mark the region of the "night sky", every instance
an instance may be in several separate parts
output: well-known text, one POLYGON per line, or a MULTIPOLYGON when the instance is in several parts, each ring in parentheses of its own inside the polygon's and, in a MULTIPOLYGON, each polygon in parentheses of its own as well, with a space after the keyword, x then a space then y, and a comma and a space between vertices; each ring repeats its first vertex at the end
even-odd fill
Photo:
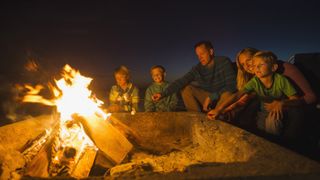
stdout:
POLYGON ((216 55, 225 55, 234 61, 237 52, 247 46, 273 51, 281 59, 286 60, 296 53, 320 52, 320 15, 319 4, 317 0, 307 1, 287 1, 275 0, 261 1, 251 0, 233 1, 229 0, 217 1, 205 1, 201 0, 193 1, 128 1, 114 0, 116 1, 59 1, 60 3, 53 1, 30 1, 2 3, 0 7, 1 23, 0 35, 1 39, 1 48, 0 52, 1 64, 1 75, 5 77, 7 73, 17 72, 28 56, 36 57, 43 68, 49 71, 60 71, 63 65, 67 63, 80 70, 83 74, 96 78, 106 89, 114 82, 112 74, 114 69, 120 65, 127 65, 131 71, 134 81, 138 84, 151 82, 149 69, 152 65, 160 64, 166 67, 168 78, 171 81, 183 75, 194 65, 198 62, 193 49, 194 44, 201 40, 211 40, 214 46, 216 55))

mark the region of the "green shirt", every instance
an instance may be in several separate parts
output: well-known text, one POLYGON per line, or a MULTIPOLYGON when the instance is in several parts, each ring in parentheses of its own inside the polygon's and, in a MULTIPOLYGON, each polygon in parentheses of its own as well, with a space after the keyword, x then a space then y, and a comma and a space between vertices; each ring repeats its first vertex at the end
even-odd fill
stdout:
POLYGON ((246 93, 255 92, 260 100, 262 104, 261 107, 263 107, 263 103, 267 103, 271 102, 275 100, 280 100, 285 99, 296 94, 297 94, 297 92, 293 86, 286 77, 277 73, 276 72, 273 76, 273 82, 271 87, 270 88, 266 88, 259 79, 258 77, 254 76, 245 86, 243 90, 246 93))
POLYGON ((169 83, 167 82, 163 82, 162 84, 152 83, 147 89, 145 93, 144 107, 146 112, 165 112, 174 111, 176 107, 178 100, 178 99, 175 93, 173 94, 160 99, 158 102, 154 102, 151 98, 153 94, 160 93, 162 93, 169 85, 169 83))

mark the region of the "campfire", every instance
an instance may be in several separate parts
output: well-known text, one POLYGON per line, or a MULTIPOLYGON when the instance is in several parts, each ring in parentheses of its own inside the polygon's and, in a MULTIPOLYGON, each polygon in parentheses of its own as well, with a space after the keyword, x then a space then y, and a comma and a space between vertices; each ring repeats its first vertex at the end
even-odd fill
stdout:
POLYGON ((23 121, 0 127, 0 167, 1 179, 18 179, 22 177, 50 178, 55 177, 86 178, 91 176, 131 179, 137 178, 149 179, 153 178, 184 179, 236 178, 251 177, 279 177, 283 178, 299 175, 302 179, 310 174, 318 178, 320 173, 320 165, 317 163, 262 139, 248 132, 220 121, 208 121, 204 113, 178 112, 147 113, 139 112, 134 115, 127 113, 116 113, 110 114, 101 108, 102 103, 88 88, 92 79, 82 75, 67 64, 63 69, 63 78, 55 81, 57 85, 52 87, 54 99, 46 99, 38 95, 41 90, 41 86, 32 87, 28 85, 29 92, 24 98, 25 102, 41 103, 46 105, 55 106, 57 110, 54 114, 30 118, 23 121))
POLYGON ((110 160, 113 164, 119 164, 126 156, 128 152, 132 149, 132 145, 120 130, 115 128, 112 124, 120 125, 121 130, 125 130, 126 126, 117 122, 111 122, 110 114, 99 107, 104 103, 94 96, 88 87, 93 79, 81 75, 80 72, 75 70, 68 65, 65 65, 62 72, 62 78, 55 81, 56 86, 52 86, 52 91, 54 95, 54 99, 46 99, 39 95, 39 93, 43 87, 39 85, 33 87, 27 84, 28 93, 23 97, 23 102, 41 103, 45 105, 55 106, 57 110, 57 114, 55 117, 56 123, 53 128, 47 130, 32 142, 28 144, 22 153, 26 160, 27 166, 22 175, 41 177, 65 176, 78 177, 86 177, 89 173, 96 154, 98 150, 102 152, 101 154, 110 160), (85 165, 81 165, 81 159, 87 155, 85 165))

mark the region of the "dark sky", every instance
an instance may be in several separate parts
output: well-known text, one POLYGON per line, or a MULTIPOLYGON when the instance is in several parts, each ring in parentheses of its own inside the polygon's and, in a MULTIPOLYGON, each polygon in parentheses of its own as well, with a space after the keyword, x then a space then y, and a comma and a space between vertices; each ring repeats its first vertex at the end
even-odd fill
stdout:
POLYGON ((78 69, 84 74, 104 81, 108 84, 113 83, 112 71, 116 67, 123 64, 131 69, 133 80, 137 82, 150 82, 149 68, 153 65, 160 64, 167 68, 168 77, 170 81, 182 75, 198 62, 194 53, 193 46, 198 40, 212 40, 217 55, 225 55, 234 60, 237 52, 247 46, 273 51, 281 59, 286 60, 296 53, 320 52, 320 7, 317 0, 286 1, 276 0, 261 1, 255 0, 239 0, 207 1, 199 0, 181 1, 167 0, 155 1, 128 1, 115 0, 111 1, 30 1, 2 3, 0 8, 1 22, 0 36, 1 40, 1 73, 15 70, 29 55, 37 57, 40 63, 45 68, 52 71, 58 71, 66 62, 78 69))

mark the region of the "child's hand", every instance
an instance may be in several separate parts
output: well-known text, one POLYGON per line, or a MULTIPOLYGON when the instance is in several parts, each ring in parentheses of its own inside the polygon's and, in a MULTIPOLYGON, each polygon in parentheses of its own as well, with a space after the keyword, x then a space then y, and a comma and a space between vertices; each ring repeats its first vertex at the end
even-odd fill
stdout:
POLYGON ((281 101, 274 101, 270 103, 264 103, 264 106, 266 110, 272 114, 273 117, 274 115, 276 119, 282 119, 283 115, 283 102, 281 101))
POLYGON ((207 118, 211 120, 215 120, 221 113, 222 112, 216 109, 214 109, 210 111, 207 113, 207 118))
POLYGON ((152 97, 151 97, 153 101, 159 101, 161 98, 161 94, 159 93, 152 95, 152 97))
POLYGON ((209 110, 209 105, 211 102, 211 100, 208 96, 204 101, 203 106, 203 110, 204 112, 208 112, 210 109, 209 110))

